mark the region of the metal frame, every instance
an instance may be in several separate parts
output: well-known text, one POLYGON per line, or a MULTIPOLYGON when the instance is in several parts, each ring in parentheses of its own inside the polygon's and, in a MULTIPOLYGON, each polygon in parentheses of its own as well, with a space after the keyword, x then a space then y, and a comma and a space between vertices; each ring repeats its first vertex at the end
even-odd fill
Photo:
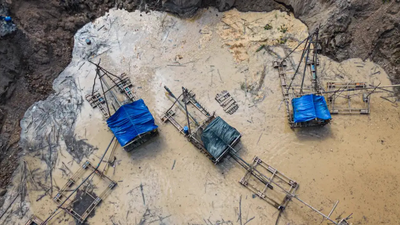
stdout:
POLYGON ((310 121, 298 123, 294 123, 293 114, 292 100, 308 94, 312 94, 321 95, 323 91, 320 83, 317 71, 317 67, 319 64, 318 54, 321 52, 321 45, 319 39, 319 29, 316 29, 316 31, 306 38, 283 59, 279 62, 275 61, 272 66, 277 69, 280 78, 283 100, 285 104, 288 121, 291 128, 300 128, 309 127, 324 126, 330 123, 330 120, 325 120, 317 119, 310 121), (302 53, 300 61, 297 66, 296 70, 293 76, 288 83, 286 72, 286 66, 287 68, 286 59, 297 49, 305 43, 305 46, 302 53), (304 62, 304 67, 302 75, 301 85, 294 85, 293 83, 297 74, 298 74, 300 67, 304 62), (304 83, 307 71, 307 67, 309 71, 311 76, 311 86, 305 86, 304 83), (306 89, 307 93, 304 93, 306 89))
POLYGON ((126 73, 122 73, 120 76, 120 80, 116 78, 112 79, 115 85, 112 88, 116 86, 117 86, 120 92, 126 95, 126 97, 132 101, 134 101, 138 100, 137 96, 136 95, 131 89, 133 86, 129 78, 130 77, 127 77, 126 73))
POLYGON ((299 198, 296 193, 300 185, 295 181, 291 179, 267 163, 263 162, 261 159, 256 156, 253 160, 252 164, 250 164, 245 161, 238 156, 234 150, 231 154, 232 158, 238 162, 242 167, 246 169, 246 173, 239 182, 242 185, 250 190, 260 198, 273 206, 281 212, 285 210, 288 204, 292 199, 296 199, 301 203, 320 215, 325 219, 331 222, 336 225, 349 225, 348 220, 350 219, 351 215, 346 218, 336 221, 331 218, 331 216, 338 205, 339 201, 336 202, 328 215, 326 215, 306 202, 299 198), (276 187, 282 191, 285 195, 281 201, 274 199, 267 194, 268 188, 272 191, 276 187), (257 183, 254 184, 250 182, 251 178, 255 181, 259 181, 258 185, 262 184, 263 190, 256 187, 257 183), (270 176, 264 175, 269 174, 270 176))
MULTIPOLYGON (((110 103, 112 106, 114 111, 118 111, 116 110, 124 104, 119 101, 118 96, 113 92, 117 89, 119 93, 124 95, 126 99, 124 102, 133 102, 139 99, 135 92, 132 89, 133 85, 126 73, 123 73, 119 76, 116 75, 103 68, 99 64, 101 63, 96 64, 90 61, 88 61, 92 64, 96 66, 96 74, 91 94, 86 95, 86 99, 90 104, 94 108, 99 108, 103 115, 107 120, 111 115, 110 103), (101 84, 102 94, 94 90, 95 85, 97 78, 101 84), (109 85, 108 81, 112 82, 112 86, 109 85), (107 94, 111 94, 108 96, 112 98, 107 98, 107 94), (115 107, 113 103, 117 104, 117 108, 115 107)), ((158 134, 158 129, 153 130, 139 135, 124 146, 122 146, 125 151, 129 152, 135 149, 148 141, 154 137, 158 134)))
POLYGON ((287 205, 292 198, 287 196, 295 195, 295 193, 299 187, 298 183, 291 179, 286 176, 271 166, 265 163, 256 156, 249 168, 246 164, 246 173, 239 182, 242 185, 250 190, 254 193, 260 198, 266 201, 272 205, 279 210, 285 209, 287 205), (269 189, 273 190, 272 182, 281 183, 289 187, 287 188, 281 187, 287 195, 282 199, 280 203, 277 200, 273 199, 266 195, 267 190, 269 189), (257 188, 251 181, 251 177, 253 177, 257 180, 261 182, 264 187, 262 190, 257 188), (267 178, 266 174, 267 173, 272 175, 267 178), (261 173, 260 170, 267 171, 265 173, 261 173), (280 181, 274 181, 278 179, 280 181))
MULTIPOLYGON (((324 126, 330 123, 330 120, 322 120, 318 119, 306 122, 299 123, 295 123, 293 117, 293 108, 291 103, 294 98, 297 98, 310 93, 302 93, 296 92, 295 88, 299 88, 291 83, 288 87, 288 82, 286 72, 286 66, 287 68, 286 60, 284 60, 280 62, 275 61, 273 65, 278 71, 279 76, 280 80, 282 93, 286 111, 288 122, 291 128, 296 128, 313 127, 324 126)), ((313 93, 321 92, 318 85, 319 81, 317 79, 315 74, 315 78, 312 81, 315 86, 312 88, 308 88, 303 86, 302 90, 310 90, 315 88, 317 91, 314 90, 313 93)), ((317 64, 312 63, 308 63, 309 67, 315 66, 317 64)), ((315 73, 315 70, 311 70, 311 73, 315 73)))
POLYGON ((104 117, 104 118, 108 118, 110 116, 108 112, 104 106, 105 102, 106 103, 103 96, 100 93, 96 92, 95 91, 93 95, 89 94, 88 93, 85 97, 86 99, 92 107, 93 108, 99 108, 102 113, 104 117))
MULTIPOLYGON (((338 201, 334 206, 328 215, 326 215, 302 200, 296 195, 299 185, 297 182, 291 179, 270 165, 263 162, 260 158, 255 157, 250 165, 237 154, 239 152, 233 148, 240 140, 241 136, 228 145, 227 149, 223 152, 219 158, 215 159, 209 154, 202 143, 197 138, 209 123, 215 118, 214 114, 210 115, 197 101, 193 93, 184 88, 183 89, 183 94, 177 97, 166 87, 165 88, 168 93, 175 101, 171 107, 167 110, 161 120, 165 123, 169 122, 195 146, 216 164, 228 155, 229 155, 241 166, 246 170, 246 172, 239 182, 242 185, 247 188, 259 197, 273 206, 282 213, 292 199, 296 199, 329 221, 336 225, 348 225, 347 220, 351 217, 348 217, 339 221, 334 221, 330 217, 338 205, 338 201), (187 109, 187 104, 191 103, 201 112, 208 117, 207 119, 193 131, 190 128, 190 118, 191 116, 187 109), (189 132, 185 133, 183 126, 177 122, 174 116, 177 114, 172 109, 176 102, 183 109, 185 110, 188 123, 189 132), (274 186, 283 191, 284 195, 283 199, 277 200, 267 195, 268 189, 274 190, 274 186), (264 187, 261 189, 257 188, 256 185, 261 185, 264 187)), ((194 121, 198 122, 192 117, 193 122, 194 121)))
POLYGON ((117 185, 117 183, 109 178, 102 172, 93 167, 89 161, 86 161, 81 167, 78 171, 69 178, 67 182, 56 195, 53 199, 57 204, 61 202, 64 197, 66 197, 67 189, 73 187, 84 175, 88 171, 94 172, 100 179, 107 183, 107 189, 103 190, 101 194, 96 197, 92 195, 86 191, 82 190, 82 188, 78 190, 84 191, 86 195, 90 196, 93 200, 89 206, 85 210, 83 214, 79 214, 74 208, 73 204, 73 200, 69 200, 69 202, 66 207, 62 207, 63 210, 72 216, 80 223, 84 223, 88 217, 102 201, 102 200, 106 198, 117 185))
POLYGON ((107 118, 111 116, 111 112, 109 104, 112 104, 114 111, 118 110, 114 106, 112 103, 115 102, 118 108, 122 105, 114 91, 116 87, 119 93, 124 94, 128 102, 132 102, 138 100, 136 93, 132 89, 133 86, 128 76, 124 73, 118 76, 110 72, 103 68, 98 64, 91 63, 96 66, 96 74, 91 94, 86 94, 86 99, 90 104, 94 108, 99 108, 102 112, 104 117, 107 118), (98 78, 101 85, 102 90, 102 94, 96 91, 94 91, 95 83, 98 78), (107 95, 109 92, 112 98, 108 100, 107 95), (114 84, 110 86, 107 79, 114 84), (106 87, 106 89, 103 88, 106 87))
POLYGON ((154 129, 154 130, 141 134, 123 146, 124 150, 128 152, 133 151, 133 150, 147 142, 154 137, 158 135, 158 129, 154 129))
MULTIPOLYGON (((174 103, 172 105, 164 114, 164 116, 160 119, 164 123, 170 122, 178 131, 180 133, 185 136, 188 140, 190 142, 204 154, 214 163, 216 164, 222 161, 228 154, 230 150, 228 146, 218 158, 214 158, 206 149, 200 138, 203 131, 215 118, 215 114, 210 114, 205 107, 204 107, 197 101, 193 92, 183 87, 182 88, 182 92, 183 92, 180 96, 176 97, 168 87, 165 88, 168 94, 174 99, 174 103), (175 120, 176 112, 172 109, 178 102, 177 106, 184 110, 186 112, 188 132, 185 134, 184 126, 177 122, 176 118, 175 120), (200 123, 190 113, 187 108, 187 105, 191 105, 198 111, 206 117, 206 119, 200 123), (190 124, 190 120, 194 121, 195 127, 192 131, 190 124)), ((235 146, 239 143, 241 136, 239 136, 229 145, 235 146)))
MULTIPOLYGON (((366 82, 327 82, 327 90, 324 90, 319 79, 317 71, 319 63, 318 55, 322 49, 319 40, 319 33, 318 29, 316 31, 304 40, 283 59, 279 62, 274 62, 273 65, 278 71, 281 82, 282 93, 286 108, 287 116, 291 128, 296 128, 316 126, 323 126, 329 123, 331 120, 321 120, 317 119, 312 121, 301 123, 294 123, 293 118, 293 109, 290 102, 295 98, 308 94, 325 95, 327 102, 328 108, 332 114, 370 114, 370 95, 378 92, 377 89, 381 92, 395 93, 393 91, 385 89, 384 87, 398 87, 399 85, 376 86, 371 85, 367 86, 366 82), (288 85, 286 73, 286 59, 297 49, 305 43, 305 46, 300 61, 289 85, 288 85), (303 61, 304 59, 304 70, 302 74, 302 78, 301 85, 294 85, 293 82, 303 61), (304 86, 304 82, 307 70, 307 66, 311 76, 311 83, 310 87, 304 86), (362 106, 357 108, 353 107, 354 100, 352 103, 353 96, 359 96, 361 100, 362 106), (347 103, 346 107, 339 107, 336 100, 338 98, 343 98, 347 100, 347 103), (312 57, 309 56, 312 51, 312 57), (307 93, 303 92, 307 89, 307 93), (314 48, 311 50, 311 45, 314 48)), ((380 97, 386 100, 393 102, 384 97, 380 97)))
POLYGON ((34 215, 24 224, 27 225, 41 225, 43 222, 41 219, 34 215))
POLYGON ((333 114, 370 114, 370 96, 375 90, 369 93, 367 85, 365 82, 346 82, 348 83, 340 82, 327 82, 327 101, 329 110, 333 114), (352 105, 352 100, 353 96, 361 96, 362 106, 361 108, 354 108, 352 105), (347 107, 342 107, 338 106, 336 100, 338 98, 342 98, 347 99, 347 107))

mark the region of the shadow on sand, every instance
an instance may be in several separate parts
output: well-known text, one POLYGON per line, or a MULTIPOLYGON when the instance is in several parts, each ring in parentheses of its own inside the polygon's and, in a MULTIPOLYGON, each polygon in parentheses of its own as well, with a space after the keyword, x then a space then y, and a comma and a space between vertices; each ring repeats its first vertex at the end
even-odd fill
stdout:
POLYGON ((323 127, 317 127, 299 128, 294 130, 294 132, 296 136, 299 141, 312 141, 323 140, 334 137, 333 136, 333 135, 330 124, 327 125, 323 127))

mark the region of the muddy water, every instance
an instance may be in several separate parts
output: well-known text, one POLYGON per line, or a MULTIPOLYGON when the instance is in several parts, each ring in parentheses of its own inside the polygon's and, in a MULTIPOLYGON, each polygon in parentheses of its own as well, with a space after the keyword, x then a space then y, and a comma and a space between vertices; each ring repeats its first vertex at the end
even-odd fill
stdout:
MULTIPOLYGON (((396 191, 399 178, 398 149, 400 140, 394 136, 399 130, 399 108, 380 98, 380 93, 372 96, 371 115, 334 116, 331 124, 325 127, 291 131, 287 123, 277 73, 271 66, 274 60, 284 57, 286 52, 309 34, 306 26, 291 16, 277 11, 269 13, 240 13, 236 11, 221 13, 211 10, 203 10, 195 20, 181 20, 164 13, 153 12, 149 14, 131 13, 116 10, 86 26, 76 34, 73 60, 67 69, 78 85, 82 97, 91 92, 95 68, 83 59, 87 56, 96 63, 101 59, 101 65, 116 74, 127 73, 134 84, 134 90, 144 100, 155 117, 161 135, 130 154, 119 147, 115 150, 116 162, 115 167, 108 168, 106 174, 118 183, 118 187, 107 197, 87 222, 91 224, 241 224, 237 216, 241 212, 243 224, 274 224, 277 216, 277 210, 258 198, 238 183, 244 172, 231 158, 216 166, 180 135, 171 124, 161 124, 160 118, 172 102, 165 96, 164 84, 178 95, 183 85, 197 94, 197 98, 210 112, 214 111, 242 133, 243 138, 239 147, 240 156, 249 162, 256 155, 299 183, 298 196, 327 214, 337 199, 340 203, 332 217, 344 217, 353 212, 353 224, 397 224, 400 195, 396 191), (239 110, 233 115, 226 114, 214 99, 215 95, 222 90, 228 90, 239 103, 239 110), (87 37, 93 41, 89 47, 84 42, 87 37), (264 44, 267 48, 256 52, 264 44), (271 29, 264 29, 266 24, 271 25, 271 29), (266 76, 261 79, 264 70, 266 76)), ((320 71, 323 84, 327 81, 366 81, 372 84, 390 84, 386 73, 374 63, 351 59, 340 64, 321 56, 320 71)), ((87 159, 97 164, 112 135, 99 111, 84 102, 76 122, 74 135, 99 148, 87 159)), ((25 205, 29 210, 26 215, 13 214, 6 218, 7 224, 21 224, 32 214, 45 219, 56 206, 48 195, 39 201, 35 200, 44 192, 28 183, 28 198, 25 205)), ((320 224, 323 219, 296 201, 292 201, 281 218, 280 224, 320 224)), ((53 175, 55 186, 62 187, 68 177, 61 169, 75 171, 80 167, 65 150, 66 146, 61 146, 58 159, 54 166, 53 175)), ((25 158, 31 170, 44 171, 46 166, 37 155, 27 154, 25 158)), ((52 224, 75 224, 70 216, 60 213, 52 220, 52 224)), ((302 52, 295 52, 292 61, 298 60, 302 52)), ((101 180, 96 180, 97 187, 102 187, 101 180)), ((14 182, 18 184, 18 175, 14 182)))

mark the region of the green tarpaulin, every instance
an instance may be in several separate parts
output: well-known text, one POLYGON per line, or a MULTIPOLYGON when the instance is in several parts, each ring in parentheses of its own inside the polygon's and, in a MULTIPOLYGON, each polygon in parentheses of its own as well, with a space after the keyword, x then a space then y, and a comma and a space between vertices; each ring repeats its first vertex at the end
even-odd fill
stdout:
POLYGON ((201 139, 207 151, 217 160, 221 155, 228 147, 234 140, 240 137, 240 133, 236 129, 232 127, 221 118, 217 117, 207 126, 202 134, 201 139))

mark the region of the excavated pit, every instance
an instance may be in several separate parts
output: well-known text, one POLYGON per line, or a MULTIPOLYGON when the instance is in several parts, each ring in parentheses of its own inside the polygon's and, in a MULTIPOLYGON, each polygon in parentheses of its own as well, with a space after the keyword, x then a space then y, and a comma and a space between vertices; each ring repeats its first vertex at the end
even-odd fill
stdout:
MULTIPOLYGON (((20 145, 24 150, 23 158, 32 172, 35 181, 45 187, 54 186, 54 192, 66 182, 69 175, 86 159, 97 163, 112 136, 100 112, 91 108, 84 98, 91 90, 96 68, 87 59, 97 62, 101 59, 101 65, 116 74, 127 73, 131 79, 137 94, 144 99, 160 127, 160 135, 148 144, 131 153, 126 153, 120 146, 116 151, 116 166, 108 170, 107 175, 118 182, 118 186, 96 210, 94 217, 88 219, 88 224, 151 224, 237 224, 240 209, 243 221, 249 224, 270 224, 275 222, 278 212, 264 201, 253 197, 252 193, 237 183, 245 172, 232 159, 215 166, 189 143, 169 124, 162 124, 160 118, 171 103, 164 95, 164 84, 178 94, 182 85, 195 92, 199 101, 211 111, 215 111, 243 134, 240 156, 249 161, 256 155, 301 184, 298 195, 327 214, 336 199, 341 201, 332 218, 354 214, 352 222, 365 224, 394 223, 399 220, 397 213, 399 209, 397 189, 399 166, 397 162, 399 141, 395 135, 400 125, 398 108, 380 98, 378 93, 372 97, 371 115, 335 116, 331 125, 323 128, 291 131, 286 120, 277 71, 273 69, 272 62, 282 57, 308 35, 307 27, 291 15, 277 11, 266 13, 241 13, 235 10, 221 13, 211 9, 201 11, 195 19, 183 20, 165 13, 155 12, 145 14, 115 10, 80 29, 76 34, 72 61, 54 82, 55 93, 45 100, 36 103, 26 112, 21 124, 22 129, 20 145), (240 104, 239 110, 233 116, 227 115, 213 98, 222 90, 228 90, 240 104), (256 51, 265 44, 268 51, 256 51), (264 30, 265 24, 271 24, 272 29, 264 30), (283 24, 288 28, 287 32, 280 31, 283 24), (92 40, 91 46, 84 43, 87 38, 92 40)), ((372 62, 352 59, 339 63, 321 56, 321 77, 326 81, 366 81, 371 84, 390 84, 388 76, 382 68, 372 62)), ((21 180, 27 182, 28 199, 12 206, 11 213, 0 222, 7 224, 22 224, 33 214, 45 219, 57 205, 48 196, 36 201, 45 192, 31 183, 30 178, 21 179, 22 168, 17 172, 9 189, 5 206, 14 198, 21 180)), ((318 224, 322 219, 294 200, 282 216, 281 224, 318 224)), ((61 212, 51 223, 74 224, 73 218, 61 212)), ((291 61, 297 62, 301 53, 297 51, 291 61)))
MULTIPOLYGON (((144 14, 153 10, 166 11, 185 16, 191 16, 200 8, 212 6, 221 11, 235 8, 241 11, 250 11, 269 12, 275 9, 291 12, 308 26, 311 31, 320 26, 323 43, 323 54, 340 61, 356 57, 364 59, 370 59, 381 66, 387 72, 392 83, 399 83, 399 20, 400 5, 397 1, 367 0, 344 0, 332 1, 310 0, 303 1, 285 0, 171 0, 164 1, 154 0, 139 1, 123 0, 116 1, 102 0, 59 1, 61 0, 12 1, 0 0, 0 8, 3 15, 10 15, 17 29, 13 34, 3 37, 0 43, 0 62, 1 66, 0 77, 1 82, 0 87, 0 166, 4 169, 0 171, 0 187, 4 188, 8 185, 13 173, 17 167, 22 150, 18 144, 21 130, 19 123, 27 109, 35 102, 47 98, 52 92, 52 82, 68 64, 71 58, 74 33, 86 23, 102 15, 113 7, 130 11, 138 9, 144 14)), ((79 143, 73 139, 69 139, 72 145, 79 143)), ((5 198, 0 198, 0 206, 5 198)))

